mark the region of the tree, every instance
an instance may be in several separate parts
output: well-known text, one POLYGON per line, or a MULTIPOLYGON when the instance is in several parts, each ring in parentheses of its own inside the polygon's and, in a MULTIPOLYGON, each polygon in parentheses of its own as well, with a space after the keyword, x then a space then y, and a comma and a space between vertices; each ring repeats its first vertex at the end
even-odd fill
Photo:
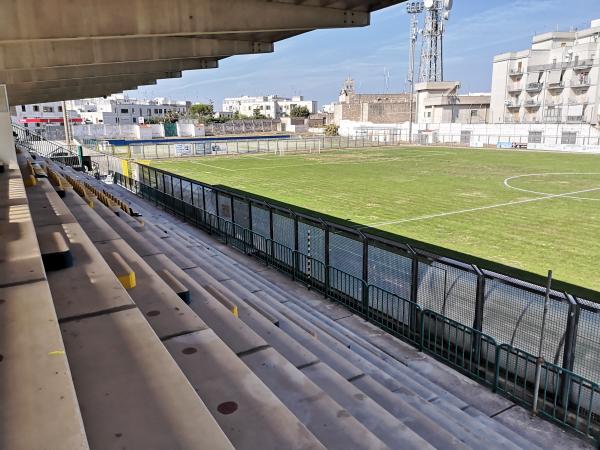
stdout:
POLYGON ((309 109, 305 106, 299 106, 295 105, 291 107, 290 115, 291 117, 300 118, 308 118, 310 114, 310 113, 309 109))
POLYGON ((214 108, 212 104, 203 104, 199 103, 191 106, 189 110, 189 115, 194 118, 205 120, 214 117, 214 108))
POLYGON ((259 108, 255 108, 253 111, 253 119, 266 119, 266 117, 261 111, 259 108))
POLYGON ((325 135, 328 136, 337 136, 339 131, 339 126, 338 126, 334 124, 330 124, 325 126, 325 135))

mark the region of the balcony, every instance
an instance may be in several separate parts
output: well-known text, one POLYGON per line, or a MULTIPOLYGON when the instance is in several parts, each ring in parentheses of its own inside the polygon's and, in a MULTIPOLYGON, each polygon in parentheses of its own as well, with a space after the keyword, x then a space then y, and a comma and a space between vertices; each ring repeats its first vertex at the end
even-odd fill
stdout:
POLYGON ((526 87, 526 91, 529 92, 539 92, 541 91, 543 87, 543 83, 536 82, 534 83, 528 83, 526 87))
POLYGON ((517 110, 521 108, 522 104, 519 102, 507 102, 506 105, 507 109, 512 110, 517 110))
POLYGON ((563 81, 561 81, 557 82, 547 83, 547 89, 551 91, 561 90, 564 89, 565 85, 563 81))
POLYGON ((540 107, 540 102, 537 100, 527 100, 525 103, 525 108, 530 109, 536 109, 540 107))
POLYGON ((511 85, 513 86, 509 86, 507 90, 510 95, 518 95, 522 92, 523 88, 522 85, 511 85))
POLYGON ((577 60, 573 62, 573 70, 576 71, 582 71, 591 69, 593 65, 593 59, 589 59, 587 60, 577 60))
POLYGON ((517 78, 523 76, 524 72, 523 68, 511 68, 509 71, 509 76, 513 78, 517 78))
POLYGON ((584 116, 582 115, 578 115, 574 116, 567 116, 566 122, 569 123, 583 123, 584 121, 584 116))
POLYGON ((571 80, 571 88, 574 89, 585 89, 589 88, 591 84, 590 79, 589 77, 580 77, 582 78, 578 78, 571 80))

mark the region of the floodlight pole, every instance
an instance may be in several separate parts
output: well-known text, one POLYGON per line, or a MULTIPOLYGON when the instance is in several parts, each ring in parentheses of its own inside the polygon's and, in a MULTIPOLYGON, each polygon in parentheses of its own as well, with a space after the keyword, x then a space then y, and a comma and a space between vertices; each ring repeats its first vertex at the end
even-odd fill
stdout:
POLYGON ((424 3, 421 1, 409 2, 407 6, 407 11, 411 18, 410 40, 409 61, 409 67, 407 80, 410 85, 410 109, 409 132, 408 140, 409 144, 412 143, 412 135, 414 115, 414 90, 415 54, 419 30, 418 27, 418 15, 422 13, 424 9, 424 3))

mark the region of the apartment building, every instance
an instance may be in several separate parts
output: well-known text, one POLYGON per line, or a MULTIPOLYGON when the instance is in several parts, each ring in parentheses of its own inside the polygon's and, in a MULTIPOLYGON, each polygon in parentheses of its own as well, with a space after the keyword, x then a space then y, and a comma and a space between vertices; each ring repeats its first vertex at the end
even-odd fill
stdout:
POLYGON ((493 69, 491 111, 490 123, 531 123, 582 124, 598 125, 600 118, 599 114, 600 92, 598 88, 600 80, 600 19, 591 22, 590 28, 567 32, 550 32, 535 36, 530 49, 498 55, 494 58, 493 69))
MULTIPOLYGON (((62 102, 52 102, 50 103, 45 103, 26 105, 20 105, 11 107, 11 120, 15 123, 27 128, 32 128, 37 129, 49 126, 64 126, 64 121, 63 106, 62 102)), ((81 123, 82 120, 78 112, 68 107, 68 118, 71 123, 81 123)))
POLYGON ((224 113, 238 113, 245 116, 253 116, 255 111, 259 111, 262 115, 272 119, 278 119, 282 117, 289 117, 292 109, 296 106, 301 107, 306 107, 311 114, 318 112, 318 106, 316 101, 305 100, 303 96, 295 96, 291 98, 282 97, 275 95, 263 96, 254 97, 248 96, 229 98, 225 98, 223 102, 222 109, 224 113))
POLYGON ((158 98, 150 100, 129 98, 121 94, 103 98, 88 99, 73 101, 73 107, 87 124, 106 124, 108 125, 119 124, 129 125, 143 123, 154 117, 161 117, 169 113, 173 113, 186 114, 192 102, 176 101, 164 98, 158 98))

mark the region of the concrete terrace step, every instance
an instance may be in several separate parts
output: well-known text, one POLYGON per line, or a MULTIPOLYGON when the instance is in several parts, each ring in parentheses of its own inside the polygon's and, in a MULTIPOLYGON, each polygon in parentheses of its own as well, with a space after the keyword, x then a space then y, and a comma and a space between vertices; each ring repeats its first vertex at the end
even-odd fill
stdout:
MULTIPOLYGON (((145 273, 139 278, 139 285, 128 291, 141 309, 145 312, 150 324, 163 340, 165 345, 203 399, 209 399, 209 409, 219 424, 237 448, 322 448, 321 444, 239 359, 189 308, 122 239, 99 241, 95 244, 103 254, 109 254, 117 248, 139 273, 142 267, 145 273), (228 410, 229 405, 235 403, 236 410, 228 410), (146 284, 147 288, 139 289, 146 284), (269 436, 266 440, 265 433, 269 436)), ((91 238, 101 227, 97 224, 91 228, 91 238)), ((101 210, 105 207, 98 204, 97 209, 101 210)), ((103 220, 99 214, 95 220, 103 220)))
POLYGON ((244 361, 261 380, 327 448, 387 448, 384 444, 372 434, 346 410, 333 400, 270 346, 258 335, 242 321, 236 318, 198 283, 165 255, 155 255, 144 258, 155 270, 167 269, 180 281, 188 287, 194 300, 191 306, 227 345, 234 352, 244 361))
POLYGON ((46 448, 57 449, 61 448, 82 449, 89 448, 65 350, 50 292, 46 280, 32 283, 0 288, 0 378, 0 431, 0 448, 19 450, 46 448))
MULTIPOLYGON (((404 400, 409 402, 426 414, 432 412, 431 408, 422 401, 434 402, 446 414, 445 423, 454 424, 453 428, 457 436, 473 445, 481 445, 481 442, 477 442, 479 438, 471 430, 481 430, 481 420, 474 420, 461 410, 468 405, 425 378, 415 380, 411 377, 412 371, 402 365, 395 367, 374 358, 370 351, 359 347, 355 341, 352 346, 353 352, 359 352, 358 357, 346 354, 347 358, 372 375, 374 379, 385 385, 392 391, 402 391, 396 393, 395 397, 406 396, 404 400), (373 371, 374 365, 379 366, 373 371)), ((510 431, 492 421, 487 425, 495 425, 487 430, 488 435, 498 431, 497 442, 505 448, 510 448, 512 442, 503 437, 503 432, 510 431)), ((344 336, 339 333, 332 332, 333 328, 332 323, 325 326, 319 326, 321 334, 325 333, 344 341, 344 336)), ((279 308, 293 307, 290 301, 285 299, 281 300, 286 304, 280 304, 279 308)), ((311 323, 315 323, 314 318, 307 313, 307 317, 311 323)), ((278 299, 271 299, 271 304, 277 305, 278 299)), ((444 419, 437 411, 436 413, 437 420, 444 419)), ((256 294, 265 294, 265 291, 261 291, 256 294)), ((237 278, 242 277, 239 273, 237 278)))
MULTIPOLYGON (((199 278, 201 280, 205 283, 209 283, 214 282, 202 269, 197 268, 188 270, 189 273, 196 275, 195 278, 199 278)), ((165 233, 164 229, 160 227, 160 234, 164 240, 168 239, 169 237, 168 233, 165 233)), ((281 351, 286 355, 285 350, 281 348, 281 337, 278 342, 278 343, 272 344, 281 351), (278 348, 278 344, 279 344, 279 348, 278 348)), ((268 340, 271 335, 272 335, 273 331, 268 331, 266 336, 262 335, 268 340)), ((206 262, 207 264, 211 264, 214 261, 212 260, 206 262)), ((252 326, 256 331, 256 323, 252 326)), ((229 276, 220 279, 229 279, 229 276)), ((354 375, 360 375, 361 373, 359 372, 354 375)), ((230 283, 234 283, 231 281, 223 284, 230 283)), ((239 316, 244 319, 243 315, 239 316)), ((452 441, 452 438, 450 438, 449 441, 452 441)), ((149 226, 148 229, 152 229, 149 226)), ((246 320, 250 320, 247 318, 246 316, 246 320)), ((201 261, 196 261, 199 263, 201 261)), ((241 309, 240 312, 242 314, 241 309)))
MULTIPOLYGON (((480 429, 481 427, 478 421, 468 416, 457 407, 452 413, 461 417, 462 422, 458 422, 451 417, 445 420, 449 427, 454 429, 457 436, 472 445, 482 445, 481 438, 478 438, 477 434, 471 431, 471 429, 480 429), (466 427, 464 422, 470 426, 466 427)), ((406 374, 395 372, 393 375, 395 386, 392 387, 396 390, 401 389, 405 390, 410 389, 407 398, 409 402, 422 402, 418 397, 423 397, 426 401, 438 399, 435 393, 413 380, 406 374), (417 393, 416 397, 413 392, 417 393)), ((385 378, 389 380, 390 378, 388 374, 392 367, 381 367, 373 371, 373 366, 371 365, 371 372, 376 378, 381 379, 380 374, 385 378)), ((507 448, 511 448, 511 442, 499 435, 496 440, 498 441, 498 448, 502 447, 507 448)), ((325 356, 326 360, 332 358, 333 352, 321 346, 321 354, 325 356)), ((202 279, 206 280, 208 275, 197 268, 189 271, 200 275, 202 279)), ((285 350, 278 346, 278 342, 275 342, 271 339, 270 343, 287 357, 285 350)), ((225 283, 234 284, 236 278, 240 278, 240 274, 231 274, 231 280, 225 283)), ((354 377, 365 375, 359 371, 345 379, 351 379, 354 377)), ((237 285, 237 292, 244 296, 243 287, 237 285)), ((468 406, 455 398, 455 402, 461 407, 468 406)), ((425 415, 432 408, 426 408, 422 405, 417 405, 424 409, 425 415)), ((343 403, 339 397, 335 399, 348 408, 348 404, 343 403)), ((316 347, 321 343, 314 342, 312 348, 316 347)), ((378 415, 372 411, 370 418, 378 415)), ((436 414, 438 421, 442 414, 436 414)), ((355 415, 356 410, 348 409, 355 415)), ((280 321, 280 326, 283 326, 284 321, 280 321)), ((253 329, 257 329, 256 324, 253 324, 253 329)), ((268 341, 270 336, 263 336, 268 341)), ((231 267, 230 272, 237 269, 231 267)), ((237 303, 244 302, 240 298, 237 303)), ((402 394, 397 394, 394 396, 398 397, 402 394)), ((372 410, 376 410, 376 408, 372 406, 372 410)), ((242 321, 245 316, 241 315, 242 321)), ((363 412, 364 409, 357 410, 363 412)), ((240 311, 244 310, 241 307, 240 311)), ((232 293, 230 295, 236 295, 232 293)))
MULTIPOLYGON (((340 376, 340 374, 319 361, 317 357, 292 337, 277 327, 262 315, 245 305, 243 300, 237 297, 239 317, 243 321, 255 331, 290 362, 304 372, 307 376, 332 396, 331 386, 337 386, 336 395, 332 397, 344 407, 371 431, 389 445, 393 447, 398 440, 409 441, 405 446, 415 448, 427 448, 423 441, 417 436, 404 427, 386 411, 357 389, 352 387, 346 379, 361 376, 361 372, 351 367, 346 366, 342 372, 345 376, 340 376)), ((186 271, 200 282, 211 282, 206 273, 197 268, 186 271)), ((236 298, 232 291, 225 291, 231 298, 236 298)), ((321 352, 332 357, 323 347, 321 352)))
POLYGON ((136 448, 196 448, 202 445, 225 449, 233 448, 229 441, 130 298, 78 223, 40 226, 38 232, 51 228, 62 233, 73 253, 75 263, 72 267, 48 274, 48 281, 56 308, 77 397, 81 410, 86 433, 91 447, 102 448, 121 446, 136 448))
MULTIPOLYGON (((456 423, 456 420, 446 419, 446 423, 451 424, 454 422, 460 428, 464 428, 464 422, 470 424, 470 428, 481 429, 480 421, 467 417, 461 409, 469 406, 452 395, 445 391, 435 384, 427 383, 430 386, 421 386, 417 383, 412 382, 411 377, 405 377, 403 381, 403 386, 409 385, 418 391, 429 400, 436 400, 438 395, 451 399, 450 403, 441 399, 437 402, 447 410, 447 412, 456 414, 463 421, 456 423)), ((232 271, 235 264, 229 266, 223 264, 213 263, 220 258, 213 258, 210 262, 211 264, 210 271, 221 279, 225 285, 229 285, 236 282, 230 280, 237 277, 228 273, 232 271)), ((463 436, 463 439, 470 440, 471 444, 477 445, 481 445, 481 441, 474 436, 470 429, 464 429, 467 437, 463 436)), ((508 431, 501 426, 497 426, 496 422, 490 419, 489 425, 491 434, 495 430, 499 433, 508 431)), ((500 434, 498 439, 501 445, 508 449, 514 443, 506 439, 500 434)), ((257 294, 260 294, 264 287, 260 283, 256 283, 253 287, 257 294)), ((247 278, 243 281, 245 286, 256 280, 255 275, 251 280, 247 278)), ((419 406, 427 412, 432 409, 421 405, 419 406)), ((516 437, 515 440, 522 445, 523 441, 516 437)), ((238 290, 238 295, 244 295, 238 290)), ((530 448, 535 448, 532 444, 530 448)), ((398 385, 394 388, 399 389, 398 385)))
MULTIPOLYGON (((317 428, 316 434, 319 439, 330 448, 344 447, 349 442, 365 444, 369 447, 381 448, 386 447, 359 424, 350 414, 346 412, 340 417, 334 414, 316 409, 315 406, 322 408, 326 407, 332 411, 338 411, 342 408, 330 399, 326 400, 327 396, 322 392, 321 396, 325 396, 322 401, 312 406, 308 406, 308 411, 313 411, 308 415, 311 417, 311 425, 317 428), (333 443, 333 438, 329 431, 325 433, 322 428, 323 426, 328 430, 337 430, 337 440, 333 443), (321 422, 317 420, 312 421, 316 417, 321 417, 332 422, 321 422), (323 441, 323 436, 332 442, 323 441), (341 439, 340 436, 349 436, 341 439), (359 441, 359 435, 361 440, 359 441)), ((248 328, 244 339, 225 340, 239 355, 249 354, 253 352, 268 348, 263 341, 254 348, 247 348, 249 340, 247 338, 248 332, 252 333, 248 328)), ((219 335, 223 335, 223 329, 219 332, 218 328, 228 321, 241 322, 228 313, 223 310, 221 305, 214 305, 217 307, 208 308, 208 316, 205 311, 199 313, 204 318, 210 316, 210 313, 215 313, 218 311, 221 315, 225 312, 225 317, 216 320, 216 327, 207 319, 207 323, 212 326, 219 335)), ((161 265, 160 270, 168 270, 181 281, 187 284, 191 284, 186 281, 179 278, 177 272, 174 267, 166 263, 166 258, 161 255, 155 255, 145 258, 161 265)), ((295 413, 295 410, 300 410, 306 415, 307 408, 306 403, 311 396, 304 396, 304 398, 295 401, 290 409, 295 413)), ((291 369, 298 370, 284 360, 280 360, 283 361, 279 365, 285 364, 276 369, 279 373, 283 369, 288 371, 291 369)), ((206 291, 197 290, 191 294, 201 299, 204 297, 207 298, 206 291)), ((157 237, 152 234, 148 234, 148 239, 153 240, 155 245, 157 237)), ((192 307, 197 307, 202 304, 202 300, 193 302, 192 307)), ((298 394, 297 392, 290 398, 291 393, 285 393, 289 401, 293 396, 297 398, 298 394)), ((225 327, 228 333, 233 329, 225 327)), ((275 380, 270 375, 270 382, 275 380)), ((306 387, 302 387, 303 390, 306 391, 306 387)), ((160 268, 155 267, 155 271, 160 268)), ((234 327, 234 337, 236 331, 234 327)), ((269 383, 265 381, 269 387, 269 383)))

